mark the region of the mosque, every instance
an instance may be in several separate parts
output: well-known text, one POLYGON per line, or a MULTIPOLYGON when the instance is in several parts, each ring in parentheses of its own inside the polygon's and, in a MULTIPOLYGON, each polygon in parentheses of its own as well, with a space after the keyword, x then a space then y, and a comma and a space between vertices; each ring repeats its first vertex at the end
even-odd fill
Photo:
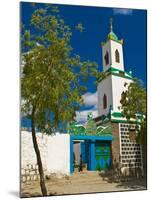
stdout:
POLYGON ((120 168, 123 173, 128 173, 129 168, 138 168, 143 171, 142 153, 142 149, 141 145, 136 142, 137 131, 139 120, 141 120, 141 116, 137 115, 135 119, 129 124, 125 117, 121 114, 121 106, 120 102, 122 93, 123 91, 127 90, 128 86, 133 80, 132 71, 126 72, 124 68, 123 41, 123 39, 119 39, 113 31, 112 20, 111 18, 110 25, 110 31, 105 41, 101 43, 102 49, 103 75, 100 79, 97 87, 98 99, 98 117, 94 118, 90 115, 86 124, 84 127, 79 125, 78 126, 73 124, 70 131, 70 172, 72 173, 74 170, 74 162, 78 162, 79 154, 81 154, 83 162, 86 164, 87 170, 107 170, 113 167, 118 164, 120 168), (80 150, 77 150, 80 146, 80 150))
MULTIPOLYGON (((134 79, 131 71, 126 72, 124 68, 123 40, 118 38, 118 36, 113 32, 112 19, 110 22, 110 31, 104 42, 101 43, 102 49, 103 75, 100 77, 97 88, 98 100, 98 116, 94 118, 91 113, 88 116, 87 122, 84 124, 71 123, 66 134, 57 133, 53 135, 39 136, 42 134, 37 134, 39 144, 44 168, 47 172, 52 173, 73 174, 77 169, 81 158, 85 170, 95 171, 98 170, 109 170, 118 165, 122 173, 128 174, 130 169, 140 169, 143 173, 143 163, 142 146, 136 142, 137 132, 141 116, 137 115, 130 124, 122 114, 120 101, 123 91, 127 90, 128 86, 134 79)), ((24 132, 22 134, 22 159, 21 163, 23 171, 29 171, 29 165, 36 165, 36 159, 32 144, 31 134, 24 132)))

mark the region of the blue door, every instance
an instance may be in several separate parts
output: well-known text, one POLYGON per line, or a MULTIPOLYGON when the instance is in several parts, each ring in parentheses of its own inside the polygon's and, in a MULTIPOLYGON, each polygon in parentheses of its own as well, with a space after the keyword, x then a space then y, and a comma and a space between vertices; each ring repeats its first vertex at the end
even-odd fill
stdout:
POLYGON ((105 170, 110 168, 111 164, 111 147, 110 142, 106 142, 98 141, 95 143, 95 170, 105 170))

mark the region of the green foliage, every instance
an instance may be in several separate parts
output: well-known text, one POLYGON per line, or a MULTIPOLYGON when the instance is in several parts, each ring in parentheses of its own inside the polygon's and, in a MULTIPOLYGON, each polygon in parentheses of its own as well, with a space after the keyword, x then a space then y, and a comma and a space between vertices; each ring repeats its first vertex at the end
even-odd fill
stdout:
POLYGON ((128 88, 129 89, 122 93, 121 99, 120 103, 121 102, 122 113, 129 121, 133 118, 140 122, 141 124, 141 128, 139 134, 138 141, 142 143, 145 143, 146 139, 146 127, 147 109, 147 98, 146 89, 142 87, 142 85, 141 81, 137 80, 133 81, 128 87, 128 88), (140 120, 142 121, 139 121, 140 120))
POLYGON ((103 72, 97 73, 96 77, 97 75, 97 83, 98 83, 104 79, 109 75, 109 72, 105 72, 107 71, 103 72))
POLYGON ((136 113, 140 113, 141 114, 146 115, 146 91, 142 86, 140 81, 137 80, 133 82, 128 86, 128 88, 129 89, 122 93, 121 104, 122 104, 123 114, 129 119, 135 115, 136 113))
POLYGON ((84 30, 84 28, 82 24, 83 23, 78 23, 76 27, 76 29, 80 31, 81 32, 85 31, 84 30))
POLYGON ((24 64, 21 82, 21 96, 23 100, 22 107, 22 112, 31 119, 31 114, 34 109, 35 123, 40 129, 46 131, 47 129, 45 128, 49 120, 49 131, 58 127, 60 122, 69 122, 73 120, 75 116, 75 111, 79 109, 83 104, 82 95, 85 93, 86 89, 84 82, 88 80, 89 76, 93 76, 97 74, 97 66, 95 62, 86 61, 82 61, 79 55, 72 57, 72 48, 70 42, 72 32, 69 26, 65 24, 64 20, 60 17, 58 8, 55 6, 47 6, 44 8, 35 10, 32 15, 31 20, 30 30, 22 29, 22 57, 24 64))

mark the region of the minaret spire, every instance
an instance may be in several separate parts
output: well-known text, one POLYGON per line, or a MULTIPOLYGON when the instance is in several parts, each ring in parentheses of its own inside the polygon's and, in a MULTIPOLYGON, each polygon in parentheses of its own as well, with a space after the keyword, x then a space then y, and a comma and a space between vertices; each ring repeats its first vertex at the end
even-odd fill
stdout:
POLYGON ((113 30, 113 25, 112 24, 113 20, 114 19, 110 18, 110 32, 114 31, 113 30))

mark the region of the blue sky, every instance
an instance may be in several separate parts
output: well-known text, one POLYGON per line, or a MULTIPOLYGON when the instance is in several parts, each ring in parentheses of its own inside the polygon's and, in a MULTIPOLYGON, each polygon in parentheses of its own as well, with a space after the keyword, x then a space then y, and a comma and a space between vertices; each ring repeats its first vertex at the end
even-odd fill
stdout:
MULTIPOLYGON (((73 35, 71 41, 73 49, 73 54, 79 54, 82 59, 94 61, 98 63, 99 69, 102 72, 102 55, 101 42, 106 40, 107 35, 109 32, 109 21, 112 16, 113 20, 113 31, 115 32, 119 39, 124 39, 123 49, 124 53, 124 65, 126 71, 132 70, 134 76, 140 79, 144 82, 145 88, 147 84, 146 75, 147 71, 146 70, 147 66, 146 59, 147 51, 146 25, 147 27, 146 14, 147 14, 145 10, 123 9, 114 8, 96 7, 81 6, 63 5, 58 5, 60 12, 61 16, 70 27, 73 28, 73 35), (74 29, 74 28, 78 23, 82 23, 84 27, 84 32, 81 33, 74 29)), ((87 83, 88 87, 88 91, 84 96, 86 106, 82 108, 82 112, 77 114, 78 121, 83 121, 89 111, 93 111, 94 115, 98 114, 97 113, 97 98, 96 89, 93 85, 91 80, 87 83)), ((34 11, 35 7, 31 6, 31 3, 21 3, 22 12, 21 17, 21 21, 28 27, 31 14, 34 11)), ((43 4, 38 4, 37 5, 42 8, 43 4)))

